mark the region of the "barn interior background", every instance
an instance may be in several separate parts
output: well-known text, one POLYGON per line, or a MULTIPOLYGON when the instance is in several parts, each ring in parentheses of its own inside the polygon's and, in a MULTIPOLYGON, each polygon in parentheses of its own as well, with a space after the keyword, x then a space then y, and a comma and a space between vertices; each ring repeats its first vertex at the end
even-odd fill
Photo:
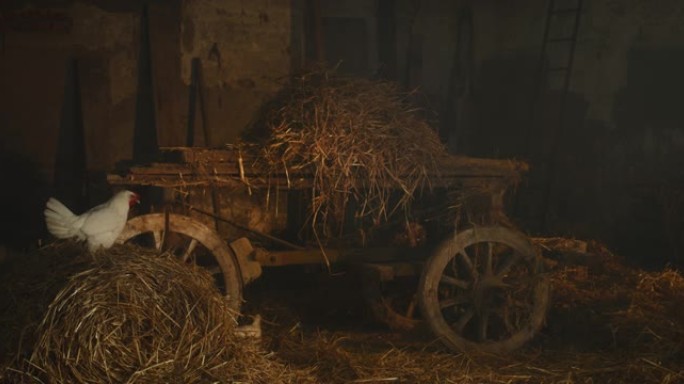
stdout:
POLYGON ((684 5, 677 1, 609 0, 585 1, 582 11, 548 15, 547 1, 440 1, 436 0, 322 1, 318 7, 307 1, 148 1, 143 5, 137 1, 5 1, 0 7, 0 127, 2 131, 3 215, 2 243, 11 248, 22 247, 43 234, 39 215, 46 196, 60 188, 67 202, 83 208, 108 196, 103 175, 119 160, 144 157, 157 146, 187 145, 189 116, 193 114, 197 145, 217 146, 234 141, 263 101, 276 92, 285 77, 315 58, 339 65, 340 72, 393 79, 426 95, 424 106, 436 112, 437 128, 454 153, 486 157, 526 159, 533 169, 520 187, 509 213, 532 234, 554 234, 601 240, 635 261, 650 265, 681 264, 684 226, 681 164, 684 159, 684 114, 679 102, 682 98, 684 51, 684 5), (193 83, 193 58, 199 70, 193 83), (201 107, 189 108, 190 99, 201 107))
MULTIPOLYGON (((243 129, 258 117, 264 103, 278 93, 291 75, 325 62, 342 74, 395 81, 409 91, 452 154, 488 158, 525 160, 531 168, 506 201, 508 214, 521 230, 543 246, 545 237, 573 248, 560 256, 546 249, 543 257, 554 290, 545 326, 520 353, 500 359, 445 352, 423 335, 396 332, 360 315, 369 291, 350 275, 313 274, 283 268, 284 283, 252 282, 244 314, 263 314, 265 333, 258 347, 236 339, 223 300, 215 300, 206 316, 219 318, 215 340, 202 333, 203 317, 195 334, 204 342, 217 341, 218 352, 210 362, 252 382, 492 382, 584 383, 589 382, 682 382, 684 319, 680 311, 684 281, 677 269, 684 265, 684 110, 679 105, 684 96, 684 2, 673 0, 343 0, 6 0, 0 3, 0 168, 4 182, 0 192, 0 325, 0 381, 20 372, 7 363, 37 358, 50 363, 54 354, 31 344, 43 318, 52 319, 48 341, 72 351, 64 336, 88 308, 72 301, 73 318, 45 311, 69 276, 85 266, 82 252, 65 242, 38 247, 47 237, 43 214, 46 198, 54 195, 78 212, 106 200, 112 193, 106 177, 121 161, 145 162, 155 158, 159 147, 196 146, 218 147, 237 141, 243 129)), ((181 269, 153 281, 181 296, 158 301, 162 312, 183 307, 189 285, 216 295, 212 278, 200 271, 196 277, 181 269)), ((125 249, 100 262, 100 272, 147 273, 149 265, 168 262, 154 252, 129 255, 125 249)), ((80 275, 95 292, 117 292, 96 275, 80 275)), ((206 371, 205 358, 185 365, 194 382, 206 371)), ((179 335, 169 322, 153 340, 162 342, 179 335)), ((97 327, 122 314, 115 307, 93 326, 97 327)))

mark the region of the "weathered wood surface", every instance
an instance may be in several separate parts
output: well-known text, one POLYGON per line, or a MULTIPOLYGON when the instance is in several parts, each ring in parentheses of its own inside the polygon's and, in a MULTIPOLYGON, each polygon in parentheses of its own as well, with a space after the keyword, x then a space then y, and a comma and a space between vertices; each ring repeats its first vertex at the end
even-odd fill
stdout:
MULTIPOLYGON (((204 185, 215 185, 227 187, 240 187, 249 186, 257 188, 261 187, 304 188, 311 186, 312 174, 294 172, 266 175, 254 171, 251 166, 253 159, 245 157, 233 149, 222 149, 171 147, 162 149, 162 162, 132 166, 108 175, 109 184, 138 185, 152 185, 166 187, 174 187, 204 185), (242 169, 239 163, 242 159, 242 169)), ((462 156, 443 159, 438 162, 439 173, 434 175, 430 180, 437 185, 458 186, 477 186, 478 184, 501 183, 507 184, 518 180, 521 173, 527 170, 527 164, 519 161, 473 158, 462 156)))

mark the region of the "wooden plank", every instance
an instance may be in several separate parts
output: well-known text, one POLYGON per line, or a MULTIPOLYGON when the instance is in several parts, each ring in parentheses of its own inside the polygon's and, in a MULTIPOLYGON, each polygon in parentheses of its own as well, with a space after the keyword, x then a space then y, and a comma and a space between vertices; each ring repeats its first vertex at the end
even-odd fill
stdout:
POLYGON ((189 174, 193 174, 194 170, 189 166, 184 164, 168 163, 153 163, 149 165, 139 166, 134 166, 128 169, 127 173, 135 175, 170 175, 189 174))
MULTIPOLYGON (((313 178, 309 177, 292 177, 288 178, 284 175, 274 175, 266 179, 260 175, 246 174, 244 180, 240 178, 240 174, 198 174, 191 172, 179 172, 177 173, 131 173, 124 175, 110 174, 107 179, 114 182, 121 183, 125 180, 133 184, 140 183, 150 184, 156 181, 163 181, 167 182, 174 181, 179 185, 188 184, 202 184, 207 185, 211 184, 232 183, 236 182, 245 185, 250 185, 256 187, 261 187, 270 185, 275 186, 286 187, 289 185, 293 188, 311 185, 313 178)), ((434 187, 465 186, 485 185, 493 183, 500 183, 507 184, 506 179, 496 176, 477 175, 475 176, 464 175, 466 176, 444 176, 431 181, 430 185, 434 187)), ((390 184, 386 187, 396 187, 396 184, 390 184)))
MULTIPOLYGON (((272 267, 290 265, 323 264, 325 263, 325 259, 320 249, 301 250, 289 251, 273 251, 273 252, 262 249, 258 249, 255 253, 255 261, 256 261, 263 266, 272 267)), ((329 261, 332 263, 339 261, 341 257, 341 252, 338 250, 328 249, 325 253, 329 261)))
POLYGON ((197 162, 237 162, 239 155, 234 149, 222 148, 181 147, 162 147, 160 150, 165 161, 178 162, 186 162, 190 163, 197 162))
MULTIPOLYGON (((186 163, 178 163, 164 162, 130 167, 127 171, 133 174, 168 175, 179 174, 191 174, 240 175, 239 165, 235 163, 223 162, 218 162, 199 165, 194 165, 186 163)), ((465 162, 461 164, 454 163, 441 169, 438 174, 434 175, 436 178, 443 177, 447 178, 458 177, 492 177, 496 176, 503 177, 513 176, 518 174, 526 168, 516 163, 495 163, 465 162)), ((244 173, 251 175, 257 175, 251 167, 245 166, 244 173)), ((274 174, 280 176, 285 174, 274 174)))
POLYGON ((361 263, 361 267, 370 270, 379 281, 384 282, 392 281, 399 277, 404 277, 419 276, 422 270, 422 263, 405 261, 394 261, 390 262, 367 262, 361 263))
MULTIPOLYGON (((275 175, 266 178, 261 175, 246 173, 244 181, 238 172, 228 173, 198 173, 190 168, 179 165, 166 164, 163 166, 155 169, 135 168, 125 175, 109 174, 108 183, 119 185, 154 185, 162 187, 205 186, 211 185, 235 187, 240 186, 257 188, 302 189, 311 187, 313 178, 307 175, 292 175, 288 178, 285 174, 275 175)), ((434 188, 486 188, 494 186, 501 189, 510 183, 509 179, 497 174, 493 175, 480 175, 442 175, 431 180, 430 186, 434 188)), ((389 189, 397 186, 394 184, 388 184, 389 189)))
POLYGON ((269 187, 283 189, 298 189, 309 188, 311 185, 311 178, 306 178, 290 179, 289 181, 285 178, 273 178, 269 180, 265 180, 262 178, 250 178, 246 179, 249 184, 243 181, 237 176, 232 177, 228 176, 210 176, 186 174, 172 175, 138 174, 140 175, 131 174, 125 175, 109 174, 107 177, 108 183, 115 185, 147 185, 163 187, 177 187, 208 186, 229 187, 234 188, 238 187, 245 188, 249 187, 256 188, 265 188, 269 187))
MULTIPOLYGON (((454 171, 461 172, 468 169, 475 169, 484 170, 488 173, 495 171, 502 171, 506 172, 511 171, 527 171, 528 165, 524 162, 515 160, 505 159, 476 158, 464 156, 449 156, 437 159, 436 160, 438 168, 442 169, 446 172, 454 171)), ((160 149, 162 153, 175 160, 167 162, 176 162, 180 163, 184 162, 191 163, 199 161, 203 161, 211 163, 237 163, 240 155, 234 148, 201 148, 179 147, 164 147, 160 149)), ((244 153, 242 156, 246 164, 250 164, 254 161, 254 157, 244 153)))
MULTIPOLYGON (((232 148, 217 149, 211 148, 163 147, 162 152, 168 161, 134 166, 122 170, 118 176, 113 176, 109 179, 111 183, 119 184, 173 186, 178 187, 195 185, 244 186, 248 185, 255 188, 272 187, 287 189, 309 188, 312 184, 313 174, 304 173, 276 173, 268 175, 256 172, 248 165, 253 163, 253 157, 245 157, 244 162, 245 166, 242 173, 237 160, 239 154, 232 148)), ((429 182, 432 187, 483 187, 494 186, 501 188, 516 181, 521 173, 527 170, 527 164, 520 161, 476 158, 451 156, 439 159, 436 167, 440 170, 431 176, 429 182)), ((390 183, 385 187, 392 188, 397 187, 395 183, 390 183)))
MULTIPOLYGON (((373 247, 371 248, 354 248, 350 249, 330 248, 325 248, 325 256, 320 248, 313 248, 304 250, 270 251, 259 248, 255 249, 255 261, 263 266, 268 267, 291 265, 320 264, 324 264, 326 256, 330 263, 343 262, 380 262, 394 260, 399 256, 406 253, 408 249, 399 247, 373 247)), ((406 271, 398 270, 397 272, 401 274, 406 273, 406 271)), ((417 252, 414 248, 412 252, 417 252)))

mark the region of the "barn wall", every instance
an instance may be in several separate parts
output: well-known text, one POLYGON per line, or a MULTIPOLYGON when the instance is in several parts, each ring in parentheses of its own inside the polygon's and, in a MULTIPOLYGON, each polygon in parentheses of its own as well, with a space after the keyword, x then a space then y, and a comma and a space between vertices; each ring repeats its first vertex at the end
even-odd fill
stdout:
POLYGON ((7 184, 0 194, 0 209, 3 213, 0 223, 0 243, 12 246, 22 246, 42 233, 42 210, 44 202, 53 190, 51 182, 57 150, 60 127, 64 117, 72 113, 66 99, 74 100, 74 76, 68 75, 71 69, 78 73, 86 156, 89 167, 93 169, 100 168, 129 153, 134 105, 132 94, 135 90, 135 57, 138 44, 139 16, 130 9, 104 9, 94 4, 52 1, 49 8, 26 6, 17 2, 2 3, 2 45, 0 49, 0 147, 2 158, 0 169, 7 184), (72 65, 74 59, 79 60, 75 69, 72 65))
POLYGON ((91 4, 76 3, 52 8, 52 12, 67 19, 70 26, 68 30, 55 30, 34 25, 42 16, 30 17, 32 8, 25 7, 4 11, 5 18, 17 19, 4 29, 0 79, 3 91, 0 95, 2 110, 3 150, 17 149, 38 163, 46 176, 51 176, 64 98, 68 64, 71 59, 78 59, 82 98, 87 156, 93 167, 100 167, 112 161, 108 160, 127 153, 125 149, 130 141, 130 117, 133 113, 131 97, 135 90, 135 65, 139 15, 131 12, 115 12, 104 10, 91 4))
MULTIPOLYGON (((530 161, 533 170, 517 192, 520 201, 513 201, 513 214, 525 229, 533 233, 569 235, 602 240, 622 254, 641 262, 657 264, 684 261, 684 182, 680 166, 684 161, 684 113, 680 103, 684 98, 684 73, 681 69, 684 58, 684 3, 672 0, 655 3, 647 0, 584 0, 585 10, 580 21, 579 37, 567 100, 565 117, 560 125, 558 107, 561 97, 558 77, 541 77, 544 83, 535 105, 535 83, 547 5, 545 0, 508 1, 469 1, 473 10, 475 83, 473 96, 474 116, 466 126, 460 127, 465 138, 457 148, 459 152, 479 156, 520 158, 530 161), (552 190, 551 215, 546 227, 538 227, 541 204, 539 190, 551 177, 544 169, 555 153, 558 157, 555 186, 552 190), (556 137, 560 137, 558 147, 553 144, 556 137)), ((436 100, 443 100, 442 117, 448 112, 445 89, 454 52, 454 16, 463 3, 426 0, 421 8, 417 25, 423 40, 423 78, 420 82, 436 100), (435 36, 445 33, 452 37, 438 45, 435 36)), ((573 5, 573 0, 555 1, 560 7, 573 5)))
MULTIPOLYGON (((2 123, 7 147, 22 148, 50 174, 56 149, 52 144, 57 140, 67 64, 70 59, 76 59, 79 64, 88 165, 89 169, 105 169, 118 160, 130 157, 138 73, 141 6, 129 1, 115 7, 102 5, 100 1, 68 2, 46 1, 51 7, 40 7, 41 11, 49 10, 68 19, 71 27, 64 33, 32 26, 33 18, 21 25, 13 22, 6 28, 2 53, 2 123)), ((211 1, 188 1, 150 2, 149 10, 152 68, 160 145, 182 145, 185 139, 190 62, 195 57, 202 61, 202 83, 210 144, 218 145, 234 140, 263 99, 277 90, 281 79, 290 71, 290 1, 259 1, 215 0, 211 1)), ((3 11, 14 20, 30 13, 34 6, 20 6, 3 11)))
POLYGON ((199 57, 203 63, 203 80, 206 91, 205 96, 207 124, 211 146, 235 141, 238 133, 250 120, 262 101, 276 92, 290 71, 290 47, 291 19, 290 0, 271 1, 267 0, 250 1, 224 0, 206 1, 185 1, 183 5, 183 18, 181 26, 181 79, 186 86, 190 81, 190 62, 193 57, 199 57))
MULTIPOLYGON (((681 165, 684 161, 684 113, 679 105, 684 87, 684 3, 676 0, 586 0, 564 118, 561 126, 557 109, 561 98, 557 79, 543 77, 546 86, 537 94, 534 85, 548 0, 500 1, 396 0, 396 79, 411 88, 418 87, 427 95, 426 105, 439 113, 442 131, 457 127, 456 152, 478 156, 526 159, 532 164, 532 172, 518 190, 512 214, 530 233, 559 234, 600 239, 621 252, 642 261, 683 261, 684 235, 681 165), (469 118, 457 123, 447 118, 455 106, 449 98, 449 81, 454 62, 459 11, 464 4, 471 4, 473 19, 473 92, 468 102, 469 118), (539 219, 542 208, 540 188, 549 181, 548 164, 557 155, 549 225, 541 229, 539 219)), ((76 58, 85 138, 87 170, 100 175, 117 161, 131 157, 137 103, 142 7, 139 1, 12 0, 0 4, 3 17, 0 63, 0 126, 3 175, 33 194, 5 191, 0 201, 38 201, 29 207, 5 203, 9 216, 39 217, 42 200, 50 191, 61 119, 64 114, 68 64, 76 58), (51 25, 25 13, 37 9, 54 11, 51 25)), ((200 58, 206 122, 197 119, 198 143, 206 144, 200 130, 206 127, 210 146, 233 141, 264 99, 275 92, 284 76, 302 63, 302 0, 200 0, 149 1, 152 80, 158 141, 160 145, 183 145, 186 137, 191 59, 200 58)), ((381 66, 378 51, 384 43, 378 39, 375 1, 322 2, 323 30, 329 46, 324 55, 330 62, 344 62, 343 70, 362 75, 374 75, 381 66)), ((94 202, 109 194, 104 188, 90 195, 94 202)), ((571 5, 574 0, 557 0, 558 5, 571 5)))
POLYGON ((189 106, 190 63, 194 57, 201 61, 201 86, 204 114, 197 108, 197 144, 217 146, 234 141, 263 100, 275 92, 290 70, 292 57, 300 53, 299 47, 290 48, 293 15, 289 0, 135 1, 86 0, 82 1, 52 0, 18 1, 0 3, 0 90, 0 148, 4 160, 0 170, 18 186, 31 186, 30 191, 2 192, 9 218, 2 221, 2 228, 11 227, 18 217, 27 217, 29 238, 42 230, 42 203, 56 190, 52 187, 60 128, 64 115, 70 115, 68 89, 79 88, 85 148, 85 166, 90 176, 90 201, 79 201, 82 206, 90 206, 107 198, 111 193, 104 182, 104 173, 118 162, 132 157, 134 130, 140 111, 139 91, 141 84, 152 84, 152 101, 158 144, 162 146, 185 145, 189 106), (140 68, 143 3, 147 3, 147 21, 149 28, 151 79, 146 79, 140 68), (78 86, 67 71, 75 60, 78 86))

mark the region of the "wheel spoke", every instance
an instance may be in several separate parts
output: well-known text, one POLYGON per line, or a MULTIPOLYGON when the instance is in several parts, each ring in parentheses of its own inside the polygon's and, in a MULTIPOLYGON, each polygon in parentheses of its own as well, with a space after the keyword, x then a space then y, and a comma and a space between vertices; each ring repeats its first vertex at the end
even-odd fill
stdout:
POLYGON ((503 280, 502 276, 496 276, 494 277, 489 279, 488 282, 489 287, 496 288, 508 289, 513 287, 511 285, 503 281, 503 280))
POLYGON ((411 300, 406 311, 406 315, 404 315, 408 318, 413 318, 416 306, 416 296, 414 295, 411 300))
POLYGON ((511 319, 512 315, 507 307, 504 307, 491 311, 500 318, 507 332, 510 334, 515 333, 516 329, 511 319))
POLYGON ((473 279, 477 279, 479 274, 478 273, 470 257, 463 248, 459 253, 470 274, 473 278, 473 279))
POLYGON ((192 253, 196 247, 198 243, 198 239, 192 238, 191 241, 183 255, 181 259, 184 263, 188 261, 192 253))
POLYGON ((451 307, 457 305, 463 304, 468 302, 470 298, 468 295, 462 294, 460 294, 453 297, 439 301, 440 309, 443 309, 451 307))
POLYGON ((469 288, 469 284, 468 282, 464 280, 458 279, 454 277, 446 275, 442 275, 440 281, 442 283, 449 285, 455 286, 463 289, 467 289, 469 288))
POLYGON ((479 315, 478 328, 478 336, 481 341, 483 341, 487 339, 487 330, 489 323, 489 311, 484 311, 479 315))
POLYGON ((466 325, 471 321, 474 316, 475 312, 474 309, 471 308, 464 312, 457 322, 453 323, 458 333, 463 333, 463 331, 466 325))
POLYGON ((484 273, 486 277, 492 275, 493 253, 493 246, 491 242, 487 242, 487 251, 485 255, 485 269, 484 273))
POLYGON ((518 260, 521 256, 516 252, 511 255, 509 255, 499 268, 496 273, 496 276, 501 278, 502 277, 507 274, 512 267, 518 260))
POLYGON ((155 248, 157 251, 161 251, 164 235, 163 231, 159 230, 160 231, 153 231, 154 242, 155 244, 155 248))

